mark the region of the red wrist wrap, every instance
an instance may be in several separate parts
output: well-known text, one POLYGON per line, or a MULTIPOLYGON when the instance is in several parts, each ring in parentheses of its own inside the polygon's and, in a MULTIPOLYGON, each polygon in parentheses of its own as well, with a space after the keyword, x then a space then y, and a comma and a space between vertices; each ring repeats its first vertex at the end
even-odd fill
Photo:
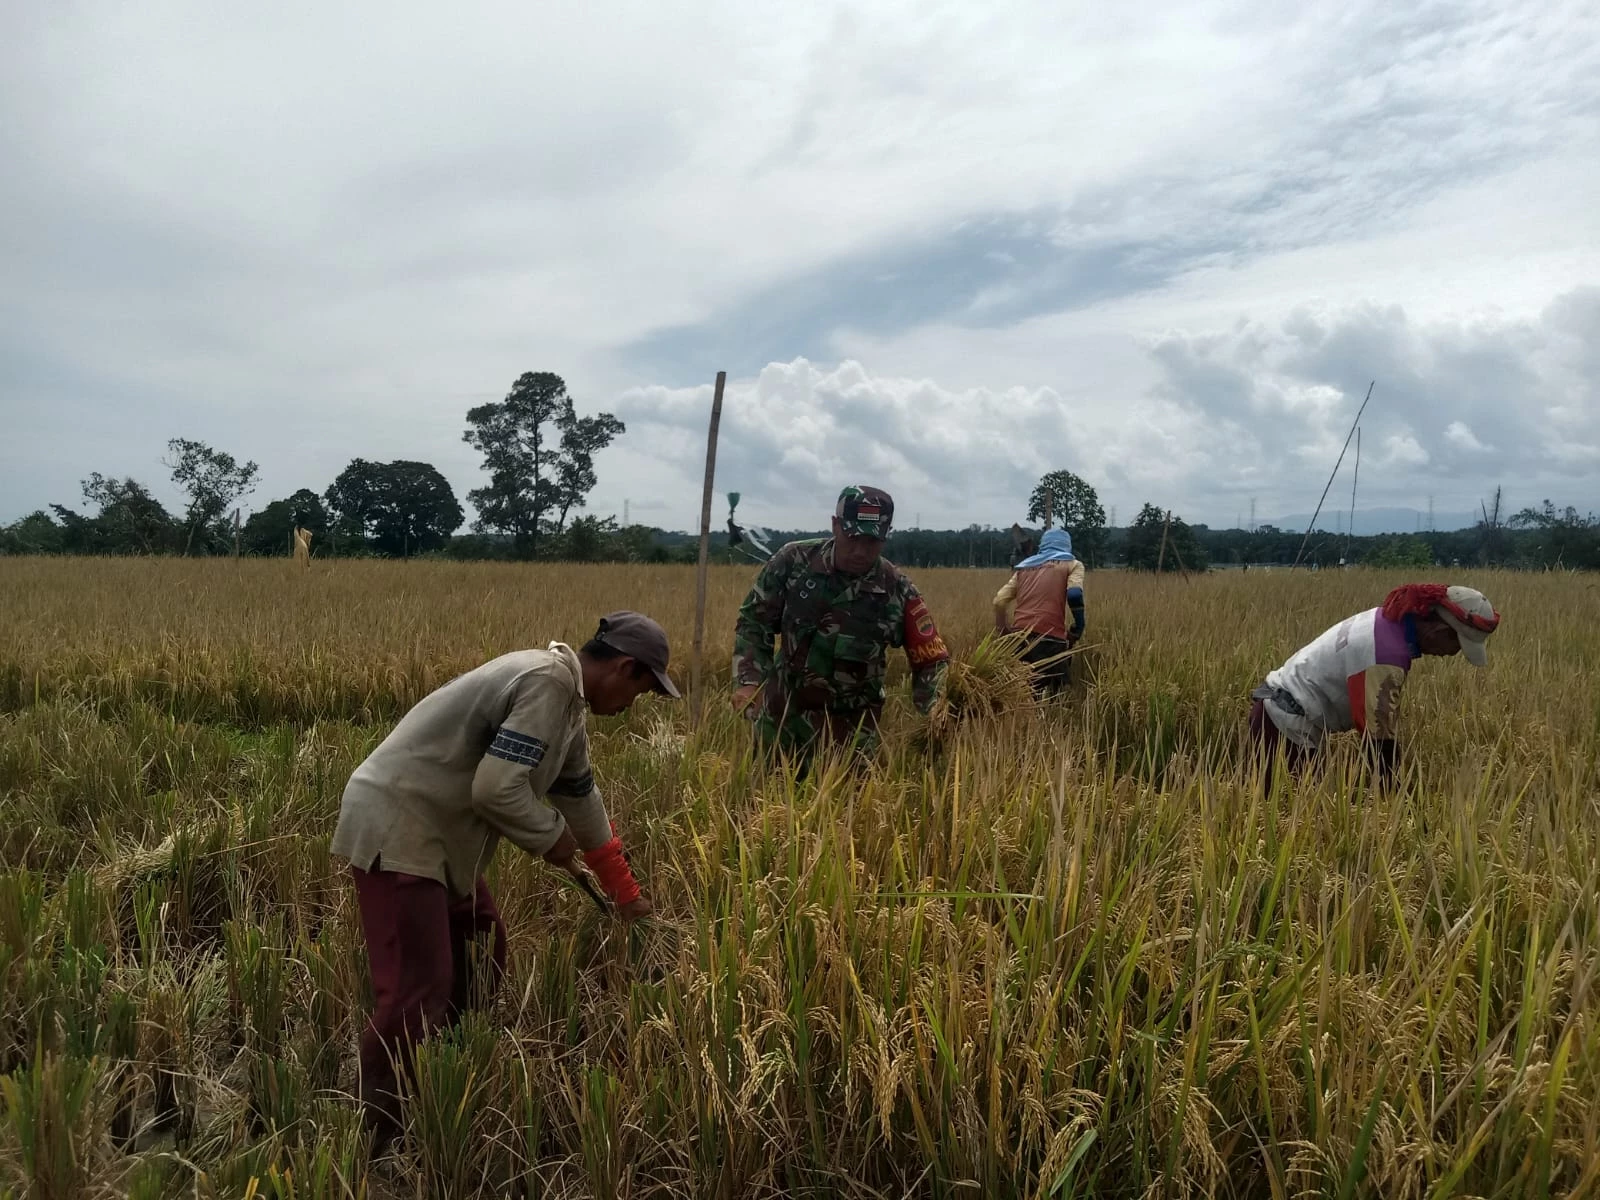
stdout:
POLYGON ((613 837, 607 844, 584 853, 585 863, 597 877, 605 891, 618 906, 624 906, 639 898, 641 891, 624 856, 620 838, 613 837))

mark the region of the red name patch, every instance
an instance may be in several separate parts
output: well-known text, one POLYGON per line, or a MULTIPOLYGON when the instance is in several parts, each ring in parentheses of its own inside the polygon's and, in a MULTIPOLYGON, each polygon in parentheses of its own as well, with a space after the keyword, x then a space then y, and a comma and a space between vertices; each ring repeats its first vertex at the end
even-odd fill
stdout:
POLYGON ((904 634, 906 650, 909 660, 915 668, 950 659, 949 652, 938 631, 931 613, 921 597, 917 595, 906 605, 904 620, 904 634))

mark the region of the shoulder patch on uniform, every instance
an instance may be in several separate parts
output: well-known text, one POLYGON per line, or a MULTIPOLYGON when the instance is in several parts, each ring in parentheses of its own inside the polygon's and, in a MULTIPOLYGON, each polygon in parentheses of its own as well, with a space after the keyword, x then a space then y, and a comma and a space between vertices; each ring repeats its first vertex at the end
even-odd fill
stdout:
POLYGON ((919 667, 949 659, 949 652, 937 628, 930 610, 921 596, 917 594, 910 598, 905 607, 903 634, 906 652, 913 667, 919 667))
POLYGON ((536 767, 541 763, 548 745, 539 739, 516 732, 506 727, 500 727, 487 752, 489 755, 532 768, 536 767))

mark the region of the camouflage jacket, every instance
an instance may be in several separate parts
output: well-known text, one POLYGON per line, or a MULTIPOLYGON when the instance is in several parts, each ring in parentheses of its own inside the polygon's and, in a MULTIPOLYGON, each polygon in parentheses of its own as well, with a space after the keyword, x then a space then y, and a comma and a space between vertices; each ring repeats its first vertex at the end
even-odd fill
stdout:
POLYGON ((767 703, 844 713, 883 705, 887 648, 904 648, 913 674, 913 699, 920 712, 928 713, 937 697, 950 657, 926 604, 911 581, 892 563, 883 558, 864 576, 846 576, 833 570, 833 539, 789 542, 764 566, 740 610, 736 627, 733 672, 735 686, 765 685, 767 703), (774 635, 781 636, 782 646, 775 652, 774 635))

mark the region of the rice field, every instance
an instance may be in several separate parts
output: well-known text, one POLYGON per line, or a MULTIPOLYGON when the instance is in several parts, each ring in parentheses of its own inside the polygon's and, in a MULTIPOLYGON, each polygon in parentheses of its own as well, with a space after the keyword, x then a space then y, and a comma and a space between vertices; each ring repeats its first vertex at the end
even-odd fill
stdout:
POLYGON ((0 580, 0 1197, 728 1197, 1583 1196, 1600 1186, 1600 770, 1600 590, 1584 576, 1458 572, 1506 614, 1485 673, 1452 659, 1420 662, 1404 701, 1408 770, 1392 792, 1369 789, 1348 746, 1303 780, 1280 775, 1268 796, 1241 748, 1247 694, 1262 673, 1335 620, 1377 602, 1400 577, 1377 572, 1220 574, 1191 580, 1091 574, 1088 636, 1072 695, 1042 708, 1024 700, 984 637, 1001 571, 915 572, 962 667, 963 705, 925 737, 896 661, 884 752, 865 774, 826 770, 800 782, 751 764, 745 727, 725 706, 733 617, 752 570, 712 572, 707 721, 691 731, 685 706, 648 698, 622 719, 594 721, 596 772, 657 917, 628 930, 604 920, 570 882, 503 845, 490 880, 511 929, 511 971, 492 1011, 425 1045, 403 1152, 371 1164, 351 1093, 368 985, 349 877, 327 850, 346 776, 410 704, 457 673, 509 649, 586 637, 601 611, 634 606, 667 626, 685 679, 694 607, 691 568, 397 563, 3 559, 0 580))

